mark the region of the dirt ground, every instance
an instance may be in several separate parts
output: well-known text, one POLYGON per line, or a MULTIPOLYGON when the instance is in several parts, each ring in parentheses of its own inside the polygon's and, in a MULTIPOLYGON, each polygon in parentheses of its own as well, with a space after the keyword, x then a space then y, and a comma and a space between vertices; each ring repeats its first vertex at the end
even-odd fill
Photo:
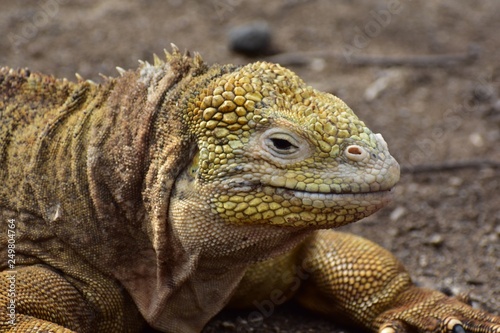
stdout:
MULTIPOLYGON (((227 33, 232 27, 257 21, 266 22, 271 29, 274 55, 270 58, 290 67, 314 87, 335 94, 348 103, 373 131, 383 133, 392 153, 404 169, 394 202, 377 214, 344 229, 370 238, 392 251, 405 263, 417 283, 455 293, 470 291, 476 305, 500 314, 500 19, 500 2, 496 0, 439 0, 435 1, 385 0, 334 1, 328 0, 210 0, 206 1, 186 0, 100 0, 32 0, 18 1, 0 0, 0 66, 23 67, 73 79, 76 72, 86 78, 99 81, 99 73, 116 76, 115 66, 135 68, 139 59, 152 61, 152 53, 162 54, 172 41, 180 48, 200 52, 207 62, 244 64, 261 58, 250 58, 230 52, 227 33)), ((262 322, 248 322, 248 312, 223 312, 208 325, 204 332, 350 332, 293 305, 288 305, 283 309, 277 309, 262 322)))

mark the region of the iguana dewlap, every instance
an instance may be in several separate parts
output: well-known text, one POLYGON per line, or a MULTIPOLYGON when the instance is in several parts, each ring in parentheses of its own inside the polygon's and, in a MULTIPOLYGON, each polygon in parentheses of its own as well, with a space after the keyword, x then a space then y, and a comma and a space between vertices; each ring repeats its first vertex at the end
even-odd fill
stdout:
POLYGON ((163 332, 197 332, 226 305, 241 307, 276 299, 280 302, 292 298, 314 311, 379 332, 500 332, 500 319, 438 292, 416 288, 403 268, 388 252, 364 239, 328 230, 358 220, 377 211, 389 201, 391 189, 399 179, 399 168, 381 135, 372 133, 340 99, 309 87, 291 71, 275 64, 261 62, 242 66, 206 66, 199 56, 190 57, 175 50, 164 62, 155 57, 155 64, 143 63, 136 71, 122 71, 119 78, 106 78, 101 85, 80 79, 75 83, 23 70, 0 69, 0 209, 1 233, 0 332, 139 332, 145 322, 163 332), (299 266, 307 269, 308 278, 297 279, 296 270, 299 266))

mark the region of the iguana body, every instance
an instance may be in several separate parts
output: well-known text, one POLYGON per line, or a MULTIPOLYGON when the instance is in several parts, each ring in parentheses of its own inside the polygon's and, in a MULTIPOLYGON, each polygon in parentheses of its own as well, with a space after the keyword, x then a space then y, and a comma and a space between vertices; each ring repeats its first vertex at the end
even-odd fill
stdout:
POLYGON ((128 71, 99 85, 82 80, 74 83, 20 70, 1 69, 0 76, 0 206, 2 254, 0 292, 0 324, 1 332, 138 332, 145 321, 164 332, 199 332, 208 320, 226 305, 244 307, 263 300, 278 303, 293 297, 310 309, 384 333, 409 331, 412 327, 434 332, 500 332, 500 319, 436 292, 413 287, 407 273, 390 254, 368 241, 351 235, 318 230, 341 226, 372 214, 389 201, 389 191, 399 178, 399 168, 380 135, 372 133, 341 100, 306 86, 295 74, 275 64, 257 63, 242 67, 205 65, 198 56, 191 58, 176 51, 163 62, 156 58, 154 66, 144 62, 137 71, 128 71), (297 279, 297 266, 308 271, 307 279, 297 279), (14 282, 15 297, 9 293, 14 282))

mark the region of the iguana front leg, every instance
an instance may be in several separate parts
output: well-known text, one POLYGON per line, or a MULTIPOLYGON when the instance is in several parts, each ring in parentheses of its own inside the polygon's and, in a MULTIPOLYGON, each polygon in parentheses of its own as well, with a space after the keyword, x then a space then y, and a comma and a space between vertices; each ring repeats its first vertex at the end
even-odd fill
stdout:
POLYGON ((139 331, 143 323, 133 305, 128 306, 124 299, 114 284, 106 280, 98 279, 92 280, 92 276, 81 281, 69 281, 73 278, 65 277, 53 269, 40 265, 17 268, 15 275, 9 271, 0 272, 0 332, 19 333, 38 333, 135 332, 139 331), (13 299, 15 306, 11 312, 8 306, 13 299), (15 280, 6 278, 13 275, 15 276, 15 280), (14 290, 14 294, 9 294, 10 290, 14 290))
POLYGON ((390 333, 422 332, 457 333, 467 332, 476 333, 500 333, 500 318, 470 307, 458 298, 449 297, 437 291, 416 287, 403 267, 388 251, 367 240, 353 235, 326 230, 316 232, 294 251, 275 259, 253 265, 247 272, 230 305, 235 306, 246 304, 252 304, 263 311, 279 304, 292 297, 307 308, 336 320, 344 320, 349 324, 361 326, 375 332, 390 333), (253 297, 244 296, 243 292, 253 297))
POLYGON ((0 313, 1 318, 0 325, 0 332, 52 332, 56 333, 90 332, 93 314, 79 291, 60 275, 50 269, 40 266, 31 266, 17 269, 16 274, 8 271, 0 273, 0 302, 1 306, 0 313))

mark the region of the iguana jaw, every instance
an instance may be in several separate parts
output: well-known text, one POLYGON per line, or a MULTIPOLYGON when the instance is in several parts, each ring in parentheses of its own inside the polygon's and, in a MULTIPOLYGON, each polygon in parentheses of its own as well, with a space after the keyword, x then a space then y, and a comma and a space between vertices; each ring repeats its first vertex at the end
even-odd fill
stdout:
POLYGON ((253 191, 244 193, 240 192, 233 195, 221 195, 213 199, 213 204, 218 214, 231 223, 238 224, 265 224, 294 227, 338 227, 356 221, 372 214, 389 203, 392 197, 392 191, 387 190, 359 193, 328 193, 308 192, 268 186, 263 186, 253 191))

